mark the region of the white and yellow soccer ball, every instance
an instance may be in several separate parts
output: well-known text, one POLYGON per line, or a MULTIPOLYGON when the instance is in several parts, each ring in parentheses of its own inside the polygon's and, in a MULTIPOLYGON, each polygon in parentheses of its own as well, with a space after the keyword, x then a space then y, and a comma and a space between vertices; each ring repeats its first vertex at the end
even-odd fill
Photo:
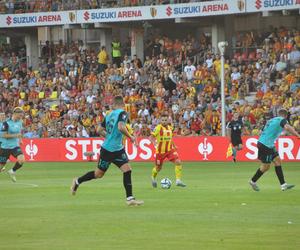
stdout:
POLYGON ((161 181, 161 188, 164 189, 170 189, 170 188, 172 184, 171 180, 167 178, 163 178, 161 181))

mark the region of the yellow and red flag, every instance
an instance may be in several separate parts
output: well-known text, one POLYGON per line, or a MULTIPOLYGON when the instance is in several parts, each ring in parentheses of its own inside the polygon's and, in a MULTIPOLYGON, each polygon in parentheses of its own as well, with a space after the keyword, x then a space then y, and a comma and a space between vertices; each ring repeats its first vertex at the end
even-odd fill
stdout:
POLYGON ((227 150, 226 157, 226 158, 230 158, 228 157, 232 156, 233 152, 232 144, 230 143, 227 150))

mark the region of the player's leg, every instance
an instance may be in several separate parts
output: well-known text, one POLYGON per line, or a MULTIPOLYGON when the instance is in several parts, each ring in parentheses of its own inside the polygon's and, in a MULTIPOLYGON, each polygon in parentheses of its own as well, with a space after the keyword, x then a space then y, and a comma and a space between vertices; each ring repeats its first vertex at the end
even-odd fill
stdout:
POLYGON ((257 184, 256 183, 263 174, 268 171, 270 167, 270 163, 262 163, 262 165, 258 169, 254 175, 251 179, 249 183, 254 191, 259 191, 259 188, 257 184))
POLYGON ((168 156, 169 161, 173 162, 175 166, 175 172, 176 182, 176 186, 185 187, 186 187, 186 184, 183 183, 181 179, 182 177, 182 164, 177 152, 176 151, 172 151, 168 156))
POLYGON ((236 158, 237 154, 238 151, 242 150, 243 146, 242 144, 242 140, 240 136, 239 138, 232 138, 233 150, 232 148, 233 152, 233 155, 232 153, 233 159, 233 161, 236 162, 236 158))
POLYGON ((5 164, 1 163, 0 164, 0 173, 5 171, 5 164))
POLYGON ((71 194, 74 195, 75 195, 78 188, 83 182, 86 182, 94 179, 101 178, 102 178, 109 167, 110 163, 109 159, 107 157, 106 152, 105 152, 101 150, 99 159, 96 170, 90 171, 78 178, 75 178, 72 183, 71 188, 71 194))
POLYGON ((237 151, 237 149, 238 151, 237 146, 233 146, 232 151, 233 152, 232 155, 233 161, 236 162, 237 151))
POLYGON ((5 171, 5 166, 8 159, 8 158, 5 153, 5 150, 1 148, 0 149, 0 173, 5 171))
POLYGON ((294 187, 296 185, 291 184, 287 184, 285 181, 284 175, 282 170, 281 161, 280 156, 279 158, 277 151, 275 154, 277 153, 277 155, 274 155, 275 159, 274 157, 273 161, 275 165, 275 171, 281 186, 281 190, 284 191, 288 189, 290 189, 294 187))
POLYGON ((23 153, 22 152, 20 147, 16 147, 18 148, 14 148, 11 153, 17 160, 13 168, 8 171, 9 176, 11 177, 12 181, 16 182, 16 172, 22 167, 25 162, 25 157, 23 153))
POLYGON ((119 163, 114 162, 120 169, 123 173, 123 183, 126 194, 126 203, 130 206, 135 206, 142 205, 144 202, 140 200, 136 200, 133 195, 132 186, 132 180, 131 175, 132 171, 131 167, 128 162, 128 159, 126 163, 124 160, 124 163, 125 164, 117 162, 119 163))
POLYGON ((156 188, 157 187, 157 183, 156 178, 159 172, 161 171, 164 159, 164 157, 162 155, 156 154, 155 163, 155 165, 152 170, 151 179, 153 188, 156 188))
POLYGON ((254 191, 259 191, 259 189, 256 183, 261 176, 270 168, 270 165, 273 159, 272 157, 273 153, 273 150, 269 148, 258 142, 257 146, 258 150, 258 158, 261 162, 262 164, 258 170, 256 172, 252 178, 249 183, 254 191))

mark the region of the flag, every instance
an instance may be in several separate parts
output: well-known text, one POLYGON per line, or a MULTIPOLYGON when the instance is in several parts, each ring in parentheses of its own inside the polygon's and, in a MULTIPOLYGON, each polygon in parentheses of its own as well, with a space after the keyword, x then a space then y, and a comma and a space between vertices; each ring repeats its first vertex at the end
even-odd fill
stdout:
POLYGON ((232 144, 230 143, 227 150, 226 157, 227 158, 231 156, 232 156, 233 152, 232 144))

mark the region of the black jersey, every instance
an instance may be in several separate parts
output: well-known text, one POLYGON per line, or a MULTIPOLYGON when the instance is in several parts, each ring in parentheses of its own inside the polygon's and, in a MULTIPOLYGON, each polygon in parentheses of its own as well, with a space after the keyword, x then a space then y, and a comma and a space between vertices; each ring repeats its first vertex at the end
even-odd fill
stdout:
POLYGON ((231 129, 231 138, 236 137, 241 137, 243 125, 242 121, 238 120, 238 121, 233 120, 229 122, 227 126, 228 129, 231 129))

